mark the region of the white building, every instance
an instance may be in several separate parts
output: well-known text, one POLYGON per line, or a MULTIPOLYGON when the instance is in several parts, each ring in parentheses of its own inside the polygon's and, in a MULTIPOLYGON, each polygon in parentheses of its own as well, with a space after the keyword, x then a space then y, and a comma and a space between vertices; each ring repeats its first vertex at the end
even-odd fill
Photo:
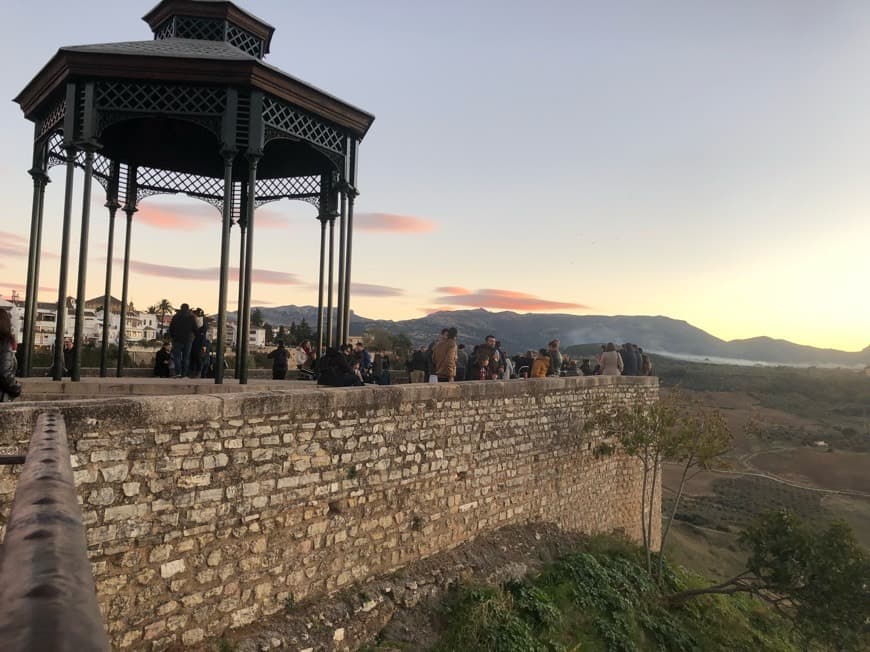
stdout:
MULTIPOLYGON (((129 310, 126 319, 126 340, 128 344, 142 340, 152 340, 157 338, 159 319, 157 315, 129 310)), ((56 303, 38 302, 35 323, 34 345, 52 347, 55 343, 57 314, 56 303)), ((84 309, 83 341, 98 345, 102 342, 103 322, 102 307, 91 309, 88 305, 94 305, 95 300, 91 300, 84 309)), ((24 312, 24 302, 13 302, 0 298, 0 309, 8 309, 12 318, 12 326, 17 342, 21 342, 23 338, 24 312)), ((118 345, 120 314, 113 310, 109 315, 109 344, 118 345)), ((74 308, 68 305, 64 326, 64 338, 74 338, 76 317, 74 308)))

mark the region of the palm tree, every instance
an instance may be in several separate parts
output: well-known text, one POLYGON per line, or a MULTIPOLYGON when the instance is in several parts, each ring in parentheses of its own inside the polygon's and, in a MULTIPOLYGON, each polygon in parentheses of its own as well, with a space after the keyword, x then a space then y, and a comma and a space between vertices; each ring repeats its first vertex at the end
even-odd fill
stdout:
POLYGON ((162 299, 156 307, 156 312, 160 317, 160 338, 163 339, 163 332, 165 316, 174 312, 175 310, 170 301, 166 299, 162 299))

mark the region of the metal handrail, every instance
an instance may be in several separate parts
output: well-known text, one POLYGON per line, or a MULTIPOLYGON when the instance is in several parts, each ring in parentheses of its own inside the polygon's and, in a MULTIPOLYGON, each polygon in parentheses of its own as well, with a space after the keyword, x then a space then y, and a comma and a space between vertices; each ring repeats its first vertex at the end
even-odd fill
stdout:
POLYGON ((0 558, 0 650, 7 652, 103 652, 111 649, 98 605, 92 569, 88 559, 85 526, 77 499, 64 420, 58 412, 49 412, 39 416, 31 438, 28 451, 17 485, 0 558))

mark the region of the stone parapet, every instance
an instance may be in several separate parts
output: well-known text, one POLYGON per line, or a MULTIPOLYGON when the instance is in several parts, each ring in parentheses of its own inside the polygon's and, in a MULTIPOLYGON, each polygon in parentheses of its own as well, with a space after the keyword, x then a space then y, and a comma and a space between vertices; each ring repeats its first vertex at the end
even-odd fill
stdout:
MULTIPOLYGON (((82 502, 98 595, 115 649, 162 649, 172 644, 192 645, 284 609, 286 604, 325 595, 446 550, 508 524, 551 521, 568 530, 592 533, 618 530, 639 541, 641 474, 638 461, 602 446, 603 438, 583 430, 584 419, 596 405, 657 400, 656 378, 580 377, 574 378, 409 385, 339 389, 310 387, 261 393, 118 398, 61 402, 50 406, 66 418, 77 488, 82 502)), ((0 446, 13 447, 27 441, 36 415, 49 407, 38 402, 0 405, 0 446)), ((0 510, 7 512, 15 477, 0 475, 0 510)))

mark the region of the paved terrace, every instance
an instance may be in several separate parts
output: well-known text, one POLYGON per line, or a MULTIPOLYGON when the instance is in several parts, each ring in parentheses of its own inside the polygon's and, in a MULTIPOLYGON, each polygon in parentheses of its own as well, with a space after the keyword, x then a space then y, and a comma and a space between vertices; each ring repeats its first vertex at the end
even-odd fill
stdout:
POLYGON ((236 379, 226 378, 223 385, 216 385, 213 379, 135 377, 111 378, 87 377, 83 376, 79 382, 73 382, 68 379, 56 382, 50 378, 26 378, 21 380, 23 386, 22 401, 50 401, 93 398, 107 398, 119 396, 145 396, 236 393, 245 392, 260 392, 305 387, 313 387, 316 383, 306 380, 291 380, 277 381, 270 378, 250 378, 247 385, 240 385, 236 379))

